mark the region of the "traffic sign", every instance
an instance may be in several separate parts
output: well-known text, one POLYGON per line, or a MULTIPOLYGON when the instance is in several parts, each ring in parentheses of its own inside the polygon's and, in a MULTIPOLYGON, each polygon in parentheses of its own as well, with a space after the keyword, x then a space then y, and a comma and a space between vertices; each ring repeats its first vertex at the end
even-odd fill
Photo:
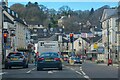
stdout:
POLYGON ((98 44, 96 43, 94 43, 94 49, 98 49, 98 44))

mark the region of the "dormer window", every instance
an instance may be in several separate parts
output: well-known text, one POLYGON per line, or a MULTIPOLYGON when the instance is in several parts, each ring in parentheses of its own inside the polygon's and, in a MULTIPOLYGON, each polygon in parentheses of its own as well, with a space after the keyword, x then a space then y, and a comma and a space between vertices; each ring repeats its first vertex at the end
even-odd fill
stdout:
POLYGON ((17 19, 18 18, 18 14, 16 14, 17 19))
POLYGON ((14 16, 14 11, 12 11, 12 15, 14 16))
POLYGON ((34 29, 34 32, 37 32, 37 29, 34 29))
POLYGON ((8 13, 10 13, 10 9, 8 7, 8 13))

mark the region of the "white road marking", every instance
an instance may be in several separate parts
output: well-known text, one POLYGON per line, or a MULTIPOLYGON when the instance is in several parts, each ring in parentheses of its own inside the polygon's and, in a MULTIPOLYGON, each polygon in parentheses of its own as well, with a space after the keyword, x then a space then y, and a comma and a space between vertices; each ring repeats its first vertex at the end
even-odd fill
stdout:
POLYGON ((74 70, 72 67, 71 70, 74 70))
POLYGON ((82 71, 82 68, 79 70, 82 71))
POLYGON ((0 72, 0 76, 7 73, 8 72, 2 72, 1 74, 0 72))
POLYGON ((54 73, 52 71, 48 71, 49 74, 54 73))
POLYGON ((82 69, 82 67, 79 68, 82 69))
POLYGON ((89 77, 85 75, 84 77, 87 79, 91 79, 89 77))
POLYGON ((60 72, 58 71, 52 70, 54 71, 51 72, 60 72))
POLYGON ((86 75, 85 72, 81 71, 83 75, 86 75))
POLYGON ((5 73, 0 73, 0 76, 3 74, 5 73))
POLYGON ((36 69, 37 68, 34 68, 30 70, 25 73, 30 73, 32 71, 36 69))
POLYGON ((25 73, 29 73, 33 70, 30 70, 25 73))
POLYGON ((33 70, 37 69, 35 68, 31 69, 33 70))
POLYGON ((79 71, 78 71, 75 72, 79 74, 82 75, 79 71))

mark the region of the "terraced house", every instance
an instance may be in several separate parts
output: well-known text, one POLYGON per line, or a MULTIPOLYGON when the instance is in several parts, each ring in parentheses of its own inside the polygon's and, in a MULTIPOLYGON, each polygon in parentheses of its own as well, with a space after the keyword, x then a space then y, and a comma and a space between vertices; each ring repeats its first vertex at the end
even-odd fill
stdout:
POLYGON ((3 20, 4 18, 3 27, 4 25, 3 29, 8 31, 8 35, 9 33, 8 38, 8 39, 6 51, 8 51, 5 53, 8 53, 12 51, 16 51, 17 49, 22 48, 27 49, 28 45, 30 42, 30 32, 27 25, 24 20, 20 19, 20 18, 17 13, 13 11, 9 8, 5 6, 2 8, 4 8, 3 13, 3 18, 4 16, 3 20))
POLYGON ((116 61, 116 57, 115 54, 116 56, 117 44, 117 36, 116 32, 117 32, 116 20, 118 19, 117 10, 118 9, 104 9, 101 21, 102 23, 102 29, 103 27, 102 34, 102 43, 104 44, 105 52, 106 62, 109 56, 109 58, 110 58, 115 62, 116 61))

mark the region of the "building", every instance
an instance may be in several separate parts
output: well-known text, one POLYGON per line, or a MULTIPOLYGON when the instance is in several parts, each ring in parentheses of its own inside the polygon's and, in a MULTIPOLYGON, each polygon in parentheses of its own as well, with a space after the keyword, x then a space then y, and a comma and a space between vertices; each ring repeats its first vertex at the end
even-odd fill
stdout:
POLYGON ((119 63, 120 61, 120 3, 119 1, 118 12, 118 19, 116 20, 117 26, 117 52, 116 56, 117 56, 119 63))
POLYGON ((5 6, 3 6, 4 10, 3 11, 3 18, 4 16, 3 21, 4 19, 3 26, 3 30, 7 30, 8 32, 8 41, 6 46, 6 50, 7 52, 5 53, 8 53, 12 51, 18 51, 16 50, 21 48, 22 49, 27 49, 28 44, 30 39, 30 33, 27 25, 24 20, 20 19, 20 18, 17 13, 13 11, 9 8, 5 6))
POLYGON ((103 30, 102 31, 102 42, 104 45, 106 57, 106 62, 108 58, 112 58, 114 62, 115 60, 115 52, 117 49, 117 36, 116 31, 117 33, 116 21, 118 18, 117 13, 117 9, 104 9, 101 20, 103 30))

